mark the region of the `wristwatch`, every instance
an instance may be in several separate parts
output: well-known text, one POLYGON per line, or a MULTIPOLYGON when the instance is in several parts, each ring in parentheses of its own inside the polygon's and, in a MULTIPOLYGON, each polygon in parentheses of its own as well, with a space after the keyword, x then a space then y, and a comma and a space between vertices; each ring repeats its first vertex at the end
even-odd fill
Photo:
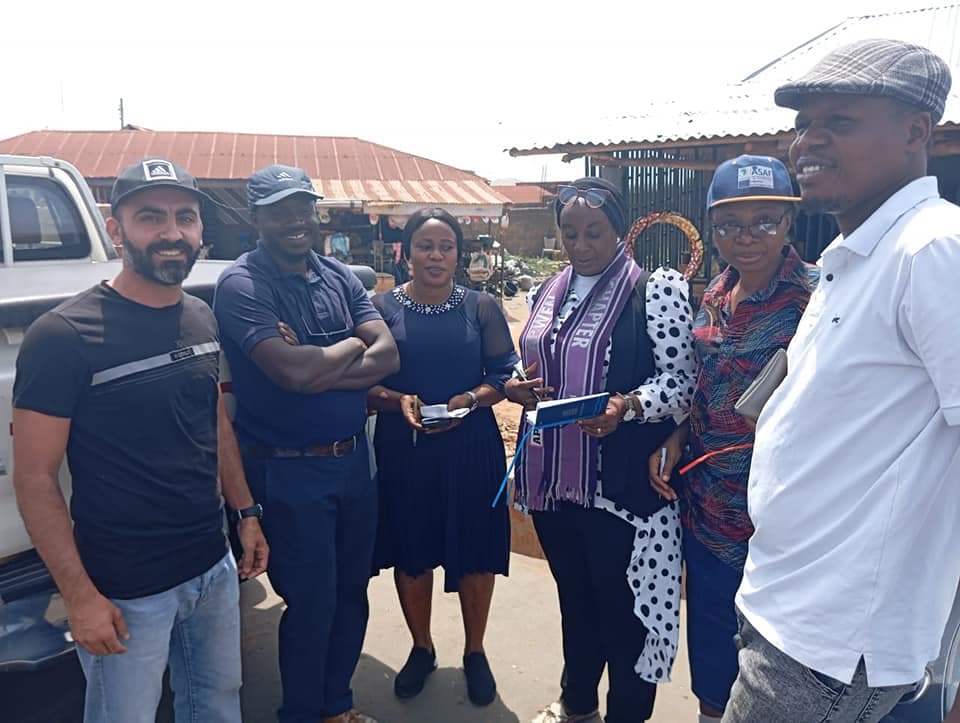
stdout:
POLYGON ((469 408, 471 412, 476 409, 479 405, 479 400, 477 395, 473 390, 468 390, 463 393, 470 397, 471 401, 471 404, 469 408))
POLYGON ((234 519, 238 524, 242 519, 250 517, 256 517, 258 521, 262 519, 263 515, 263 509, 261 504, 258 503, 253 505, 253 506, 234 511, 234 519))
POLYGON ((633 394, 618 394, 624 401, 626 405, 626 409, 622 419, 622 421, 627 422, 634 420, 637 416, 637 410, 635 406, 633 394))

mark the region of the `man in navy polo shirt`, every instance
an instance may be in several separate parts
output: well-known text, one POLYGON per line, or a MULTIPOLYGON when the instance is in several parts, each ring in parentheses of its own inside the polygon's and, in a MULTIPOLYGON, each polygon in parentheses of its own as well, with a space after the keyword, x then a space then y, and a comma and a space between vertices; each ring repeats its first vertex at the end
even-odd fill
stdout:
POLYGON ((351 271, 338 260, 318 256, 312 249, 320 228, 315 199, 320 198, 303 169, 274 165, 255 172, 248 181, 248 200, 259 239, 257 248, 241 257, 218 281, 214 307, 231 371, 236 405, 235 425, 251 490, 264 508, 263 525, 272 553, 268 572, 272 585, 287 605, 278 630, 283 699, 279 714, 281 723, 369 723, 374 720, 354 710, 350 681, 362 647, 368 614, 367 586, 376 531, 376 486, 371 477, 364 431, 367 389, 399 368, 398 351, 391 334, 351 271), (282 322, 291 327, 302 343, 289 346, 277 327, 282 322))

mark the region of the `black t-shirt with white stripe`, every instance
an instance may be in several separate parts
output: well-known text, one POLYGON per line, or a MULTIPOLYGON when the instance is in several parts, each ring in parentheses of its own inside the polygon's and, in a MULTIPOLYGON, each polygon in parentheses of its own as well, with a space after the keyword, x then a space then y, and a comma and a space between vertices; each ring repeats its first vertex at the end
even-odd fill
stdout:
POLYGON ((212 312, 203 301, 185 294, 178 305, 157 309, 132 302, 104 283, 82 293, 40 317, 26 332, 17 361, 13 406, 71 420, 67 457, 74 487, 70 504, 78 548, 87 571, 100 592, 109 597, 126 599, 158 593, 204 573, 226 553, 217 476, 217 398, 219 337, 212 312))

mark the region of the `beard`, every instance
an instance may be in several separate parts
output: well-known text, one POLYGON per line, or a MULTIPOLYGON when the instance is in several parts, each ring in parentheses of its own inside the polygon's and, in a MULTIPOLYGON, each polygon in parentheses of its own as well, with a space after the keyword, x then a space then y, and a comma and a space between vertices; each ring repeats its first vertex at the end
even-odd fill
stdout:
POLYGON ((845 203, 839 199, 831 199, 824 198, 820 199, 813 199, 809 200, 805 199, 801 201, 800 206, 802 210, 809 214, 835 215, 843 213, 849 204, 845 203))
POLYGON ((121 230, 125 264, 129 265, 136 273, 149 280, 165 286, 178 286, 186 279, 200 255, 201 249, 194 250, 185 241, 165 242, 161 241, 149 245, 144 249, 137 248, 121 230), (158 251, 167 251, 178 250, 184 254, 186 261, 167 259, 157 254, 158 251))

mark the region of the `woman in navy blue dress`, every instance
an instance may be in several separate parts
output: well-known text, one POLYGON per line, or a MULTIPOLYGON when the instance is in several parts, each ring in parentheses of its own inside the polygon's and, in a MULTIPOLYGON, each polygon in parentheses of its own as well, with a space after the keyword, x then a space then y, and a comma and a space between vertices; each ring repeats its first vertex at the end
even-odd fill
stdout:
POLYGON ((455 218, 441 209, 426 209, 411 217, 404 230, 403 251, 410 265, 411 281, 373 299, 393 334, 400 350, 401 370, 369 391, 369 405, 377 411, 375 445, 380 482, 380 521, 375 562, 378 569, 393 567, 400 603, 414 642, 409 658, 395 679, 395 694, 408 699, 420 693, 428 676, 437 666, 430 628, 433 570, 441 565, 445 572, 445 592, 459 592, 465 632, 464 667, 470 701, 479 706, 493 702, 497 690, 482 645, 496 575, 508 572, 510 534, 507 506, 490 507, 506 468, 504 446, 491 406, 504 398, 502 389, 518 358, 504 315, 493 297, 457 286, 453 280, 462 253, 463 233, 455 218), (421 406, 443 404, 448 410, 471 409, 465 417, 437 426, 423 426, 421 406))

